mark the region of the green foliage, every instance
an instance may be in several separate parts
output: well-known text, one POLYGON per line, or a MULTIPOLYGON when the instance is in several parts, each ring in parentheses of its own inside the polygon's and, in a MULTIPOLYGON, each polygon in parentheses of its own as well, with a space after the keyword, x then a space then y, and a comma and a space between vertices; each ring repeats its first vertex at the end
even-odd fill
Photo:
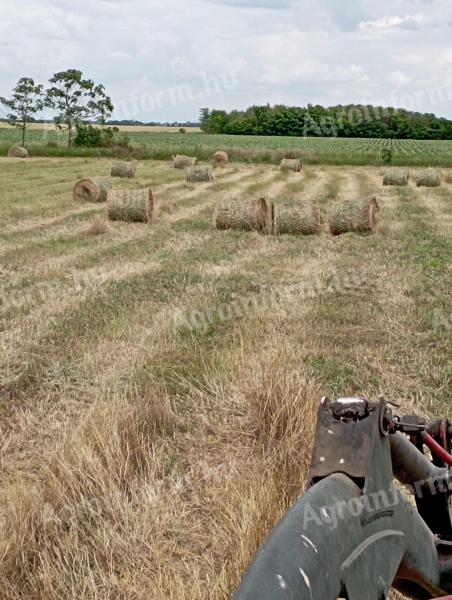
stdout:
POLYGON ((104 124, 111 114, 114 108, 111 100, 105 93, 104 85, 96 85, 91 79, 84 79, 82 71, 70 69, 55 74, 50 80, 51 87, 46 92, 46 106, 58 112, 55 122, 57 127, 68 131, 68 146, 72 145, 73 130, 76 125, 88 120, 95 121, 100 124, 104 124))
POLYGON ((391 149, 389 148, 383 148, 381 152, 382 158, 383 161, 385 165, 391 165, 393 161, 393 154, 391 149))
POLYGON ((43 109, 43 90, 42 85, 35 84, 34 79, 25 77, 18 80, 10 99, 0 97, 0 102, 10 111, 7 115, 7 119, 9 124, 22 130, 22 136, 21 141, 23 147, 25 144, 25 140, 27 125, 34 121, 34 115, 43 109))
POLYGON ((202 109, 200 117, 202 130, 206 133, 217 134, 316 137, 403 139, 444 140, 452 138, 452 121, 429 114, 415 113, 401 109, 389 108, 367 105, 343 105, 327 108, 316 105, 309 105, 305 107, 288 107, 283 105, 267 106, 253 106, 244 111, 230 111, 202 109))
POLYGON ((74 146, 81 147, 97 147, 101 146, 102 134, 102 130, 91 125, 86 125, 82 123, 76 123, 76 134, 73 142, 74 146))
MULTIPOLYGON (((232 162, 279 165, 282 158, 291 155, 302 159, 306 165, 367 165, 382 166, 382 148, 391 148, 393 155, 393 166, 416 167, 443 167, 452 168, 452 140, 425 141, 421 140, 324 138, 315 137, 264 136, 234 136, 218 134, 156 132, 139 129, 126 134, 122 132, 114 135, 114 141, 112 147, 77 147, 67 148, 66 132, 59 130, 40 129, 33 127, 28 130, 27 144, 34 156, 57 156, 112 157, 131 160, 171 160, 172 154, 180 154, 197 157, 199 161, 209 161, 213 153, 220 148, 227 152, 232 162), (53 142, 59 146, 52 149, 47 146, 48 142, 53 142)), ((14 128, 0 127, 0 155, 5 155, 11 145, 20 143, 20 136, 14 128)))
POLYGON ((130 146, 128 134, 124 133, 117 137, 119 131, 119 127, 104 127, 94 126, 90 124, 78 123, 76 125, 76 134, 73 143, 75 147, 98 148, 102 147, 107 148, 115 146, 124 147, 128 148, 130 146))

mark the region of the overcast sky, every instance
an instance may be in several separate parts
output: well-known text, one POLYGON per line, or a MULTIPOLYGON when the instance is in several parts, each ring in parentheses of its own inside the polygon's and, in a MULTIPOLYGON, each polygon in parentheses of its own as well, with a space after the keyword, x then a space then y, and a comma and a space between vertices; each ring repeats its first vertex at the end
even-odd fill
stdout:
POLYGON ((293 105, 320 104, 369 103, 411 108, 452 118, 452 0, 7 0, 0 0, 0 95, 7 95, 19 77, 28 76, 44 84, 55 71, 78 67, 88 76, 105 85, 117 108, 116 117, 155 121, 197 119, 200 107, 232 109, 246 107, 252 104, 281 103, 293 105))

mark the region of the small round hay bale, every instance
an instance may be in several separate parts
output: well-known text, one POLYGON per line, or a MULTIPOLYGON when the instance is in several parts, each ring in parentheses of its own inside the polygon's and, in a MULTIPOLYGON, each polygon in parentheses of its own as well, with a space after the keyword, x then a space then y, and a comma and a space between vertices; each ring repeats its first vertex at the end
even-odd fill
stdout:
POLYGON ((109 194, 108 207, 108 216, 109 220, 114 221, 137 222, 150 223, 155 220, 155 213, 153 195, 150 188, 137 190, 111 190, 109 194))
POLYGON ((298 159, 283 159, 280 164, 280 170, 284 172, 292 171, 293 172, 301 172, 303 167, 302 161, 298 159))
POLYGON ((218 151, 213 154, 212 158, 213 166, 216 167, 223 167, 227 165, 229 161, 229 157, 227 153, 223 151, 218 151))
POLYGON ((79 180, 75 185, 73 191, 73 199, 77 202, 93 202, 95 203, 106 202, 108 198, 108 193, 112 186, 111 182, 108 178, 100 177, 91 178, 79 180))
POLYGON ((27 149, 23 147, 19 146, 13 146, 9 149, 8 153, 8 157, 15 158, 25 159, 29 157, 29 154, 27 149))
POLYGON ((173 164, 174 168, 179 169, 186 169, 187 167, 191 167, 195 165, 197 161, 197 157, 190 157, 182 155, 178 155, 174 156, 174 154, 172 158, 173 160, 173 164))
POLYGON ((409 170, 390 169, 384 173, 383 184, 385 186, 407 186, 409 181, 409 170))
POLYGON ((429 169, 418 172, 416 179, 417 187, 437 187, 441 185, 442 180, 442 176, 440 171, 432 169, 429 169))
POLYGON ((277 204, 274 208, 274 231, 275 235, 281 235, 285 234, 296 235, 318 235, 322 230, 323 220, 318 205, 309 201, 307 202, 294 202, 277 204))
POLYGON ((351 201, 334 206, 330 215, 329 224, 332 235, 340 235, 348 232, 363 233, 372 233, 376 232, 378 225, 378 220, 379 206, 375 197, 365 200, 351 201))
POLYGON ((186 177, 186 181, 191 183, 208 182, 213 182, 213 176, 212 171, 210 166, 193 166, 185 168, 186 177))
POLYGON ((130 178, 134 178, 136 174, 136 164, 133 162, 118 162, 113 165, 111 171, 111 176, 113 177, 130 178))
POLYGON ((217 230, 230 230, 228 229, 250 231, 265 232, 267 228, 270 211, 266 201, 263 197, 258 199, 236 200, 224 201, 219 203, 216 208, 214 216, 214 224, 217 230))

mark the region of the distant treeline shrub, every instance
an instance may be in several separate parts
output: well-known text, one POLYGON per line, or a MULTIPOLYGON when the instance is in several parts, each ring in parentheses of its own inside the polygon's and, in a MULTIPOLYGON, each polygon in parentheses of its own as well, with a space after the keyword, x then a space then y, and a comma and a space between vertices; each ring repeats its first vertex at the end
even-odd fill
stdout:
POLYGON ((244 111, 231 111, 201 109, 201 127, 205 133, 214 133, 250 135, 364 138, 440 140, 452 138, 452 121, 444 118, 439 118, 432 114, 422 114, 401 109, 389 108, 367 105, 341 105, 327 108, 317 105, 309 105, 305 107, 290 107, 282 105, 253 106, 244 111))
POLYGON ((90 124, 78 123, 76 126, 76 134, 74 140, 74 146, 95 148, 100 147, 112 147, 116 145, 121 146, 129 146, 129 138, 125 132, 118 136, 120 131, 118 127, 96 127, 90 124))

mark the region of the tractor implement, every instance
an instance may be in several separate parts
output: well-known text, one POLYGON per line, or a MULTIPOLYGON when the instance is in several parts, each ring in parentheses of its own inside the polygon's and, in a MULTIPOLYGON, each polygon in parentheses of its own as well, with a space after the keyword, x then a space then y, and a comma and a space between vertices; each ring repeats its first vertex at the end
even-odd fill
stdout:
POLYGON ((277 526, 255 558, 235 595, 235 600, 385 600, 393 587, 413 600, 452 599, 452 522, 451 513, 452 479, 450 469, 452 462, 451 447, 452 427, 446 419, 427 421, 415 415, 395 416, 392 410, 397 407, 381 397, 376 403, 363 398, 342 398, 332 401, 324 397, 320 404, 307 491, 277 526))

